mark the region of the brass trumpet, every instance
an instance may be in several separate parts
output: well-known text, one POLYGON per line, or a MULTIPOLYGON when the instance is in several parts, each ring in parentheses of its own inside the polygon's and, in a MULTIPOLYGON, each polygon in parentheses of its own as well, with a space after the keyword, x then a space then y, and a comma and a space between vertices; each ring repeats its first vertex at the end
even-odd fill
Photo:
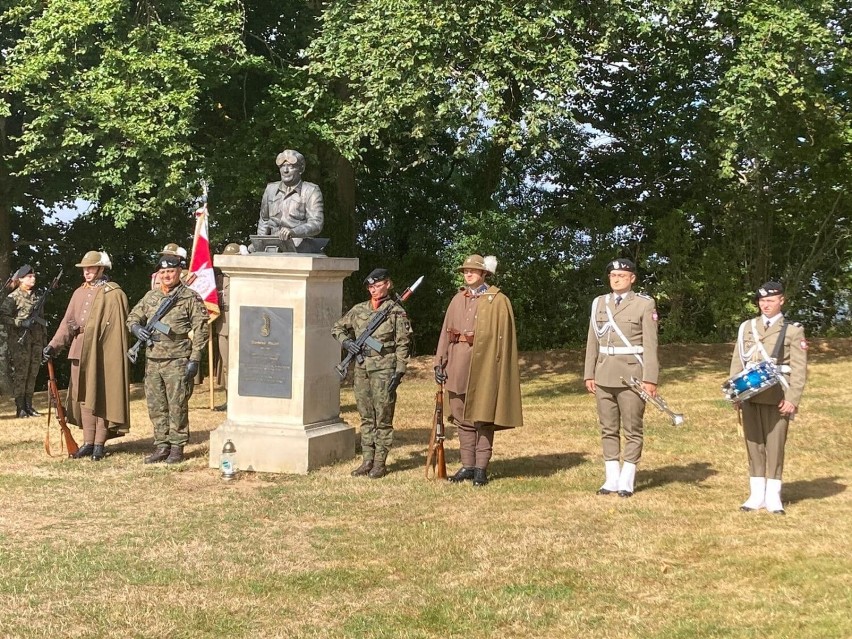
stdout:
POLYGON ((621 381, 639 395, 644 402, 649 403, 649 402, 661 411, 667 414, 672 419, 673 425, 678 426, 682 425, 685 419, 683 414, 676 413, 671 410, 664 399, 660 396, 652 397, 642 386, 641 382, 635 377, 631 377, 628 382, 625 378, 621 377, 621 381))

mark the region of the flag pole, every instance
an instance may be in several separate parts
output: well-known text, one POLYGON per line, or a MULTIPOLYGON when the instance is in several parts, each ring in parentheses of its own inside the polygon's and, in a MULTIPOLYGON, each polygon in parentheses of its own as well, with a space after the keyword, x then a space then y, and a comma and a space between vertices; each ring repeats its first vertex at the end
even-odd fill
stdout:
POLYGON ((212 344, 212 339, 208 337, 208 367, 209 375, 208 373, 209 385, 209 406, 210 410, 214 410, 214 370, 213 366, 214 360, 212 344))

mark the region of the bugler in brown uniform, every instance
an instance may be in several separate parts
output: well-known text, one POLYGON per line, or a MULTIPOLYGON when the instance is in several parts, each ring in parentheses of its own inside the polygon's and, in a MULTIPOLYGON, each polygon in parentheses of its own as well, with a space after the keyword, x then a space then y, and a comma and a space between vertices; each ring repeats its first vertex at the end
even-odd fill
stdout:
POLYGON ((129 307, 127 298, 120 286, 105 275, 105 269, 112 267, 108 253, 90 250, 76 266, 83 269, 84 282, 73 294, 64 316, 53 337, 43 351, 43 362, 52 357, 65 348, 69 348, 68 357, 71 363, 71 374, 67 398, 67 421, 83 429, 84 444, 73 457, 78 458, 90 456, 95 462, 105 457, 104 444, 108 438, 122 435, 129 431, 130 423, 129 394, 129 364, 125 355, 128 348, 128 338, 125 328, 129 307))
POLYGON ((743 428, 749 464, 750 484, 750 496, 740 507, 742 511, 750 512, 765 507, 770 513, 785 515, 780 494, 786 439, 790 420, 794 418, 803 393, 807 374, 807 342, 801 324, 788 322, 780 311, 785 302, 783 286, 777 282, 767 282, 757 290, 757 299, 762 315, 741 323, 730 367, 731 376, 737 375, 754 363, 771 360, 780 367, 781 377, 780 382, 738 404, 742 411, 743 428))
POLYGON ((618 493, 622 497, 629 497, 633 495, 636 467, 641 457, 643 446, 643 421, 645 403, 640 396, 621 381, 636 377, 650 396, 656 396, 659 370, 657 351, 657 315, 653 298, 632 292, 632 286, 636 279, 634 263, 627 259, 618 259, 608 263, 607 270, 612 293, 595 298, 593 303, 585 357, 584 377, 586 389, 595 396, 601 427, 606 479, 598 494, 618 493), (623 465, 620 464, 621 449, 620 432, 622 427, 625 434, 623 465))
POLYGON ((485 279, 496 271, 496 258, 470 255, 458 269, 463 273, 466 285, 454 296, 446 312, 433 365, 437 382, 444 385, 447 392, 451 418, 458 428, 462 468, 448 479, 455 483, 471 479, 476 487, 487 484, 487 467, 492 456, 494 431, 518 427, 523 425, 518 356, 513 310, 509 299, 495 286, 486 284, 485 279))

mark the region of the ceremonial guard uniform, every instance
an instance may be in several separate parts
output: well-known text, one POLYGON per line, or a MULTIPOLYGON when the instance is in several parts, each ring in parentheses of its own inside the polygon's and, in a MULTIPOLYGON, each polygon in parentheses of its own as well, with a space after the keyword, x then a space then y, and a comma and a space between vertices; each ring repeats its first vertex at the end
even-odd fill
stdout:
POLYGON ((104 444, 108 438, 124 435, 130 428, 129 383, 129 364, 125 354, 128 349, 128 336, 125 328, 129 307, 127 298, 119 285, 109 280, 104 271, 112 265, 106 252, 88 251, 77 266, 83 269, 84 282, 73 294, 64 316, 53 337, 43 351, 43 360, 47 361, 65 348, 69 348, 68 357, 72 365, 66 404, 67 421, 83 429, 84 444, 73 457, 80 458, 89 456, 96 462, 105 457, 104 444))
POLYGON ((458 429, 462 468, 448 479, 455 483, 471 479, 476 487, 487 484, 487 469, 493 450, 494 431, 523 426, 517 345, 513 309, 507 296, 497 287, 486 283, 485 278, 496 271, 497 261, 493 256, 470 255, 457 270, 463 272, 466 285, 453 297, 446 312, 433 364, 436 382, 443 384, 448 396, 451 419, 458 429))
POLYGON ((786 441, 789 423, 794 418, 805 386, 807 371, 807 342, 801 324, 788 322, 780 311, 784 303, 783 286, 777 282, 767 282, 757 290, 757 300, 763 315, 744 322, 740 325, 731 363, 730 374, 734 376, 757 363, 771 361, 777 365, 780 375, 779 382, 740 403, 745 441, 749 464, 750 484, 750 497, 740 508, 744 511, 754 511, 764 507, 770 512, 783 515, 784 511, 780 494, 786 441))
POLYGON ((352 472, 353 477, 366 475, 374 479, 382 477, 387 473, 386 460, 393 441, 393 421, 396 399, 396 390, 405 374, 410 354, 411 324, 404 309, 388 296, 392 285, 388 270, 379 268, 372 271, 364 281, 370 292, 371 299, 356 305, 333 325, 332 334, 350 354, 363 356, 363 362, 356 361, 354 369, 354 393, 361 421, 362 464, 352 472), (379 353, 367 346, 360 348, 354 342, 363 333, 374 314, 389 306, 393 308, 384 322, 378 326, 372 336, 381 346, 379 353))
POLYGON ((612 293, 597 297, 593 302, 585 356, 584 378, 587 390, 595 394, 601 427, 603 455, 605 463, 605 482, 597 493, 602 494, 618 493, 621 497, 631 497, 634 491, 635 471, 643 450, 643 419, 646 402, 623 381, 635 377, 651 395, 655 397, 659 371, 657 351, 657 316, 654 299, 631 291, 636 278, 634 262, 624 259, 611 261, 607 267, 612 293), (622 428, 625 436, 623 465, 620 464, 621 450, 620 432, 622 428))
POLYGON ((41 362, 44 343, 44 327, 46 323, 41 314, 31 318, 34 308, 38 303, 40 298, 35 292, 36 274, 29 265, 24 265, 16 273, 13 280, 19 282, 18 287, 4 299, 0 309, 0 317, 7 328, 11 386, 16 405, 16 417, 22 418, 40 415, 31 405, 37 377, 41 362), (19 342, 23 335, 23 341, 19 342))
POLYGON ((134 307, 127 320, 127 327, 140 340, 154 342, 146 348, 145 390, 150 419, 153 423, 155 452, 145 459, 145 463, 180 463, 183 459, 183 449, 189 438, 188 401, 192 391, 192 380, 198 371, 203 349, 208 339, 208 314, 203 302, 196 292, 185 286, 180 280, 180 257, 163 255, 159 263, 161 288, 147 293, 134 307), (167 335, 157 330, 150 331, 145 327, 167 295, 174 295, 178 300, 161 321, 168 329, 167 335))

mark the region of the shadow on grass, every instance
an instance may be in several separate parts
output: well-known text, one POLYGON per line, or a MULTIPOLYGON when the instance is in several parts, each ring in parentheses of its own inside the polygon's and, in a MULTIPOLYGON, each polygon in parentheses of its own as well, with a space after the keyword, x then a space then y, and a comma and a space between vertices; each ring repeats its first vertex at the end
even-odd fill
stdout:
POLYGON ((567 453, 559 453, 527 456, 493 461, 489 466, 489 474, 507 477, 544 477, 553 475, 560 471, 567 470, 588 462, 587 453, 569 452, 567 453))
POLYGON ((706 462, 694 462, 687 465, 675 465, 658 468, 644 472, 640 470, 637 474, 637 489, 646 490, 663 486, 672 483, 698 484, 719 473, 706 462))
POLYGON ((846 490, 847 486, 838 481, 839 477, 835 476, 831 477, 825 477, 809 480, 802 480, 788 483, 784 485, 783 492, 784 501, 793 504, 810 499, 823 499, 835 496, 846 490))

